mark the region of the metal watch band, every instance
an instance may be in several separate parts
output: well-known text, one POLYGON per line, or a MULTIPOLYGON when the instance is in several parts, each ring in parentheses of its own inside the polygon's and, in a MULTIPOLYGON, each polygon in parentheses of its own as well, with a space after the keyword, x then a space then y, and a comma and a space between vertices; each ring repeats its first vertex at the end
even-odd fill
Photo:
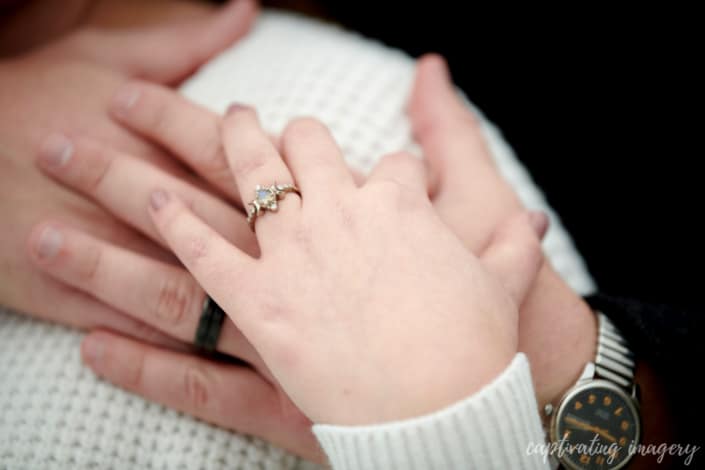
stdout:
POLYGON ((631 392, 634 381, 634 371, 635 367, 634 356, 628 346, 628 342, 623 337, 617 328, 606 315, 597 310, 598 324, 598 337, 597 352, 595 362, 595 376, 612 382, 631 392))

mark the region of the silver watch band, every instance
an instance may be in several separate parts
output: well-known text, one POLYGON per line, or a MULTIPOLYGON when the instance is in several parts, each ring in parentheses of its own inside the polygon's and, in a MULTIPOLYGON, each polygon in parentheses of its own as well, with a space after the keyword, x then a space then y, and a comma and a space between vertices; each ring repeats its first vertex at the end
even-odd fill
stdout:
POLYGON ((634 371, 635 367, 634 356, 628 346, 627 342, 623 337, 615 325, 601 312, 597 310, 598 324, 598 337, 597 352, 595 362, 595 376, 612 382, 630 391, 634 382, 634 371))

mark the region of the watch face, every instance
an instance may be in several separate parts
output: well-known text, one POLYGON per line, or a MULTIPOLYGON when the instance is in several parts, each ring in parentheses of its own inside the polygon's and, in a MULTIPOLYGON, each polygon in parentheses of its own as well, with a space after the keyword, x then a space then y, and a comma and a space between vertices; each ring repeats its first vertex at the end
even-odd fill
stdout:
POLYGON ((632 457, 631 449, 639 442, 640 428, 638 412, 632 400, 625 391, 610 382, 597 380, 573 389, 562 402, 556 414, 553 429, 553 441, 558 444, 559 458, 566 467, 576 469, 604 469, 615 470, 623 467, 632 457))

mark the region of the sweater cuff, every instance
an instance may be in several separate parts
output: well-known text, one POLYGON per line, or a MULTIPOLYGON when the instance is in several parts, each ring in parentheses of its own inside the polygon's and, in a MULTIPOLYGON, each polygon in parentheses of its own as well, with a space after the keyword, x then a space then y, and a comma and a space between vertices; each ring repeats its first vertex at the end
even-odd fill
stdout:
POLYGON ((548 469, 548 464, 541 454, 529 451, 545 440, 535 398, 528 360, 523 353, 518 353, 508 367, 493 381, 471 396, 434 413, 402 421, 363 426, 314 425, 313 430, 335 470, 383 469, 486 469, 497 468, 548 469))

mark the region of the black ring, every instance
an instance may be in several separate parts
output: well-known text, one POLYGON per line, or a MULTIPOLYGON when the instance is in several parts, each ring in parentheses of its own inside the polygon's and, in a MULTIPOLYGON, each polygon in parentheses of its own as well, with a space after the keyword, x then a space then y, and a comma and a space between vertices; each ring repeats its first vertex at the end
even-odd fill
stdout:
POLYGON ((196 332, 194 342, 196 346, 207 352, 215 352, 223 322, 226 315, 222 309, 210 296, 206 296, 203 304, 203 308, 196 332))

